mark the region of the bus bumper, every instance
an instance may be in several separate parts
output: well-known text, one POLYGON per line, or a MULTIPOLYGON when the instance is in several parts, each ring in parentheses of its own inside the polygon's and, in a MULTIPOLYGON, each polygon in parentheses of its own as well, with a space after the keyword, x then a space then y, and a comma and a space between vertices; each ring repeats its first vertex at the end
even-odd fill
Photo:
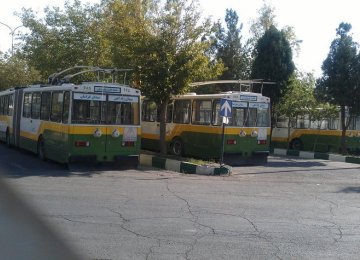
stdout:
POLYGON ((233 166, 250 165, 267 163, 269 152, 270 151, 255 151, 250 155, 246 155, 248 156, 243 155, 243 153, 235 153, 237 154, 229 153, 224 153, 224 163, 228 165, 233 166))

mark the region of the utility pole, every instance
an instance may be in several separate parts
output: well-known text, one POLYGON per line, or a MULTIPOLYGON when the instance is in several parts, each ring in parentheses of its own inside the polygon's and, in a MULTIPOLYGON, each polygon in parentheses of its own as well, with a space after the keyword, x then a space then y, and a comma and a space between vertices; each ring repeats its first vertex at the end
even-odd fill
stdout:
POLYGON ((0 25, 1 24, 5 26, 10 30, 11 40, 12 40, 11 45, 11 56, 13 56, 14 46, 14 39, 15 31, 19 28, 24 26, 22 25, 18 26, 13 29, 8 25, 0 21, 0 25))

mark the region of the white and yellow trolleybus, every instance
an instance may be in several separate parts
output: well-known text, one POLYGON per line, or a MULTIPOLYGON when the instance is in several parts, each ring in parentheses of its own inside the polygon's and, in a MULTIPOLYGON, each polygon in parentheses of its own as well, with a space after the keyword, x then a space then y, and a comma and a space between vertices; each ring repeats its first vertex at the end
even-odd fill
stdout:
MULTIPOLYGON (((224 136, 225 140, 224 145, 224 162, 233 165, 262 162, 266 162, 270 150, 269 146, 270 142, 270 99, 261 94, 248 91, 243 91, 232 91, 215 94, 202 94, 190 93, 173 97, 167 110, 166 127, 166 141, 169 152, 175 155, 218 160, 220 156, 222 144, 222 118, 220 115, 220 99, 227 99, 232 101, 232 115, 229 119, 229 123, 225 128, 224 136)), ((160 126, 157 105, 152 101, 145 98, 142 107, 142 148, 148 150, 159 150, 159 138, 160 126)), ((236 80, 229 80, 225 81, 216 81, 193 83, 195 85, 220 84, 232 84, 241 82, 236 80)))
POLYGON ((112 73, 119 70, 98 68, 94 67, 77 66, 73 68, 81 71, 76 73, 63 75, 68 70, 52 75, 48 85, 35 85, 19 88, 14 88, 0 92, 0 137, 7 145, 22 148, 37 153, 41 159, 50 159, 62 163, 68 163, 85 161, 98 162, 114 162, 124 160, 132 160, 137 163, 140 150, 140 137, 141 133, 140 114, 140 91, 123 84, 99 82, 86 82, 78 84, 69 83, 70 79, 85 72, 112 73))

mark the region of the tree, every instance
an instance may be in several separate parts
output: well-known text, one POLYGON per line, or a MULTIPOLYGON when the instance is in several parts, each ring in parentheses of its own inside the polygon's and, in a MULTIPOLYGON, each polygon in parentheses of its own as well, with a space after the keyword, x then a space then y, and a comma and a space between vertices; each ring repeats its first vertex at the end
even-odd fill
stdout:
POLYGON ((40 81, 41 78, 39 72, 30 66, 26 60, 23 59, 16 54, 6 59, 0 57, 0 89, 2 90, 7 89, 11 87, 24 86, 35 83, 40 81))
POLYGON ((248 79, 250 75, 250 50, 248 46, 242 44, 242 40, 241 31, 243 26, 242 22, 238 28, 239 18, 235 10, 230 9, 226 9, 226 14, 225 18, 226 26, 226 31, 222 26, 220 22, 217 22, 216 26, 217 30, 216 30, 214 46, 216 54, 216 58, 222 61, 224 65, 225 69, 223 73, 220 77, 220 79, 228 80, 233 79, 248 79))
MULTIPOLYGON (((259 17, 251 21, 250 31, 253 37, 250 39, 250 43, 255 49, 255 46, 258 41, 271 26, 278 26, 276 21, 275 8, 271 4, 267 4, 264 0, 263 6, 258 10, 259 17)), ((298 39, 296 35, 293 27, 289 26, 285 26, 281 31, 285 34, 286 38, 289 42, 292 49, 293 53, 299 54, 300 50, 300 44, 302 41, 298 39)))
POLYGON ((160 150, 162 154, 166 153, 165 133, 166 129, 166 112, 171 96, 181 94, 187 91, 191 82, 197 80, 214 78, 221 73, 222 66, 215 63, 205 54, 211 44, 207 37, 212 32, 209 20, 202 23, 200 21, 201 16, 198 10, 198 5, 197 1, 168 0, 164 2, 158 1, 114 0, 109 3, 106 12, 108 19, 107 37, 113 53, 113 60, 115 64, 124 64, 131 65, 136 68, 135 80, 145 95, 156 102, 161 112, 160 117, 160 150))
MULTIPOLYGON (((284 116, 288 118, 288 133, 287 140, 290 146, 290 130, 292 126, 296 125, 298 117, 308 116, 312 122, 317 122, 319 131, 323 121, 333 118, 338 116, 338 109, 334 106, 328 103, 324 103, 317 100, 314 94, 315 84, 315 80, 312 74, 308 73, 307 74, 297 73, 292 75, 289 81, 289 85, 286 91, 275 108, 277 117, 284 116)), ((318 135, 313 145, 314 152, 317 144, 318 135)))
POLYGON ((32 9, 24 9, 21 15, 22 23, 30 32, 23 35, 23 42, 22 51, 24 55, 29 61, 31 65, 41 72, 43 78, 46 79, 47 76, 60 69, 65 69, 77 65, 96 65, 98 66, 110 64, 105 59, 104 55, 109 53, 103 50, 101 43, 101 28, 99 27, 101 14, 99 5, 82 5, 79 0, 76 0, 72 3, 66 1, 62 11, 59 7, 45 8, 45 15, 44 19, 39 19, 32 9))
POLYGON ((323 99, 331 103, 340 107, 342 133, 341 144, 341 153, 344 154, 347 152, 346 147, 346 131, 349 126, 352 117, 360 112, 359 109, 360 96, 359 81, 359 72, 357 49, 357 43, 355 43, 349 33, 351 29, 351 25, 347 23, 340 23, 340 24, 336 31, 336 37, 331 44, 329 53, 322 66, 323 76, 318 80, 317 87, 317 92, 321 94, 323 99), (348 109, 349 117, 345 116, 348 109))
POLYGON ((286 90, 288 81, 295 69, 292 59, 292 53, 290 45, 283 32, 277 30, 274 26, 271 26, 259 40, 256 46, 256 56, 254 60, 251 75, 253 79, 262 79, 277 83, 274 85, 269 85, 263 89, 263 94, 271 98, 272 114, 273 119, 275 110, 273 109, 286 90))
POLYGON ((309 114, 313 107, 315 107, 315 98, 313 94, 314 82, 314 78, 310 75, 297 75, 293 74, 289 81, 289 85, 284 94, 276 105, 275 109, 277 117, 282 116, 286 117, 288 120, 288 131, 287 142, 290 146, 290 132, 291 126, 296 124, 297 117, 302 116, 309 114))

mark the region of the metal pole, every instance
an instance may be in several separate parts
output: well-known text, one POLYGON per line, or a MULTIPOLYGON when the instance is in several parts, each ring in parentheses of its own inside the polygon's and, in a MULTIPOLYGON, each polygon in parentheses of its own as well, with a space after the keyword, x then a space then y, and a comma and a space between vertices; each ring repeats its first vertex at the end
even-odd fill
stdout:
POLYGON ((225 125, 225 124, 223 121, 222 126, 222 134, 221 147, 220 162, 220 166, 224 165, 223 164, 223 160, 224 148, 225 137, 224 139, 225 125))
POLYGON ((23 27, 23 25, 18 26, 13 29, 8 25, 2 22, 0 22, 0 24, 4 25, 5 26, 10 30, 11 40, 11 54, 13 57, 13 52, 14 46, 13 44, 15 32, 18 28, 23 27))

